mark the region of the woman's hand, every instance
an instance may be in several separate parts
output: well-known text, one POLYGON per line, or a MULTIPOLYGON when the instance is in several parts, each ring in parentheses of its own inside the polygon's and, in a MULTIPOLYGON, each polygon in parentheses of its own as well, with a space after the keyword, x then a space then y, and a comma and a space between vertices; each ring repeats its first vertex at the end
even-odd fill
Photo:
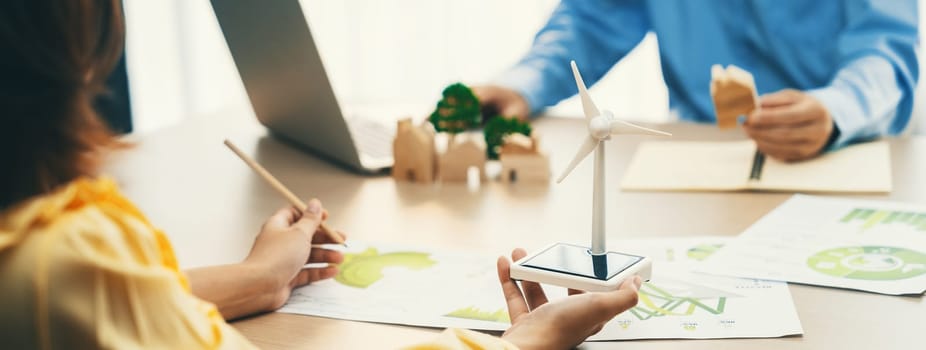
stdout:
MULTIPOLYGON (((516 282, 510 278, 510 261, 504 257, 499 257, 497 264, 499 278, 507 304, 512 325, 504 334, 502 338, 523 350, 536 349, 567 349, 575 347, 588 337, 600 331, 605 324, 618 314, 635 306, 638 299, 637 291, 642 281, 638 275, 626 280, 617 291, 597 293, 585 293, 569 289, 569 297, 549 303, 541 286, 533 282, 522 281, 523 292, 516 282)), ((525 251, 519 248, 512 252, 512 259, 517 260, 527 255, 525 251)))
POLYGON ((312 244, 333 243, 328 236, 318 230, 319 225, 327 218, 327 213, 316 198, 307 203, 307 209, 304 213, 293 207, 282 208, 266 221, 257 237, 247 258, 243 263, 196 268, 186 271, 193 294, 216 305, 225 319, 232 319, 260 312, 272 311, 282 306, 289 297, 293 288, 323 279, 330 278, 337 274, 337 266, 320 269, 302 269, 303 265, 310 262, 340 263, 344 259, 341 252, 316 248, 312 248, 312 244))
POLYGON ((317 199, 312 199, 307 204, 305 213, 294 207, 283 208, 270 217, 263 226, 244 264, 254 266, 256 270, 268 275, 272 284, 272 296, 267 309, 274 310, 282 306, 289 297, 292 289, 317 281, 333 277, 339 272, 335 266, 319 269, 302 269, 305 263, 339 263, 343 261, 343 254, 338 251, 319 248, 312 248, 312 244, 335 243, 325 234, 319 230, 319 226, 327 217, 327 213, 317 199))

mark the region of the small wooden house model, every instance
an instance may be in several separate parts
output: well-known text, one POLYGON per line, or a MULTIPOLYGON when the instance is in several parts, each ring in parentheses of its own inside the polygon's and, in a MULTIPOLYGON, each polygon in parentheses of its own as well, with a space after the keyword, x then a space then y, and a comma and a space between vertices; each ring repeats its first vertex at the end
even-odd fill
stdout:
POLYGON ((410 117, 399 121, 393 145, 394 164, 392 170, 392 176, 398 181, 406 181, 426 183, 430 183, 435 180, 436 162, 436 152, 434 144, 434 134, 426 122, 419 126, 413 125, 410 117))
POLYGON ((506 136, 499 152, 499 158, 502 167, 501 174, 502 181, 518 182, 549 182, 550 176, 549 157, 538 150, 539 142, 536 137, 528 137, 524 135, 515 133, 506 136))
POLYGON ((445 153, 440 156, 438 171, 438 175, 441 181, 454 182, 464 182, 468 180, 469 169, 475 167, 478 171, 480 180, 486 179, 485 171, 486 155, 486 147, 482 138, 471 134, 461 134, 457 135, 452 135, 445 153))
POLYGON ((730 65, 725 69, 718 65, 714 65, 711 72, 712 78, 710 89, 715 111, 718 128, 725 129, 734 128, 737 124, 737 118, 742 115, 747 115, 758 107, 758 98, 753 77, 751 73, 735 66, 730 65))

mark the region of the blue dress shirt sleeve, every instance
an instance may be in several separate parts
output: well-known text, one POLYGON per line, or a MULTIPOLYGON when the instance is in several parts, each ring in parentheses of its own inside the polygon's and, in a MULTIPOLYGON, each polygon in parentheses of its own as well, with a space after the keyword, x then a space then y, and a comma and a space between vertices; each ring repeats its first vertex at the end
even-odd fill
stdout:
POLYGON ((909 122, 918 75, 917 47, 918 43, 918 12, 916 0, 853 0, 846 9, 848 27, 837 37, 840 62, 832 62, 839 67, 829 85, 807 92, 819 100, 829 111, 840 133, 831 145, 830 149, 839 148, 853 141, 874 138, 884 134, 899 134, 909 122))
POLYGON ((564 0, 557 6, 547 24, 538 33, 528 54, 516 65, 496 78, 495 83, 515 90, 525 98, 533 114, 577 93, 569 62, 575 60, 581 71, 585 82, 590 86, 607 73, 614 64, 628 53, 644 38, 650 27, 643 0, 614 1, 592 0, 564 0))

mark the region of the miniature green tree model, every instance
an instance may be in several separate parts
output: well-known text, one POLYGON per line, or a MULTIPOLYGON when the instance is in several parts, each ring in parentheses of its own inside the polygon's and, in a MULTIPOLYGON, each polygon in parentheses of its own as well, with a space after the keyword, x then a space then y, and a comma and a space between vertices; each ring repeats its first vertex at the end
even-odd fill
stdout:
POLYGON ((500 116, 496 116, 487 122, 484 128, 484 135, 487 147, 487 157, 490 159, 498 159, 499 156, 498 151, 503 142, 505 136, 514 133, 519 133, 529 137, 532 132, 531 126, 527 123, 513 117, 511 118, 500 116))
POLYGON ((442 93, 443 97, 438 103, 434 112, 430 115, 429 120, 434 126, 436 131, 456 134, 481 125, 480 103, 478 99, 468 87, 461 83, 455 83, 445 88, 442 93))
MULTIPOLYGON (((469 87, 461 83, 455 83, 445 88, 442 93, 443 97, 437 104, 437 108, 429 117, 430 122, 438 132, 446 132, 454 135, 480 126, 482 122, 481 106, 480 102, 469 87)), ((509 118, 501 116, 495 116, 486 123, 483 130, 487 148, 487 158, 492 159, 498 159, 498 151, 506 135, 514 133, 520 133, 527 136, 531 135, 532 130, 529 124, 516 118, 509 118)))

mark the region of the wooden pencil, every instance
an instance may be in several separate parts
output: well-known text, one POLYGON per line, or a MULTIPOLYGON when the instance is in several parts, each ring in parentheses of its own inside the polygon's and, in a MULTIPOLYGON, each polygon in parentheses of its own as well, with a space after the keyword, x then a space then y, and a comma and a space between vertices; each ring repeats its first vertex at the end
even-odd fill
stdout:
MULTIPOLYGON (((295 195, 278 180, 272 174, 251 158, 245 154, 231 142, 226 139, 223 143, 232 151, 279 193, 289 201, 293 205, 303 212, 307 210, 307 204, 295 195)), ((331 229, 323 222, 319 225, 319 229, 328 236, 335 243, 346 246, 344 241, 341 236, 331 229)))

